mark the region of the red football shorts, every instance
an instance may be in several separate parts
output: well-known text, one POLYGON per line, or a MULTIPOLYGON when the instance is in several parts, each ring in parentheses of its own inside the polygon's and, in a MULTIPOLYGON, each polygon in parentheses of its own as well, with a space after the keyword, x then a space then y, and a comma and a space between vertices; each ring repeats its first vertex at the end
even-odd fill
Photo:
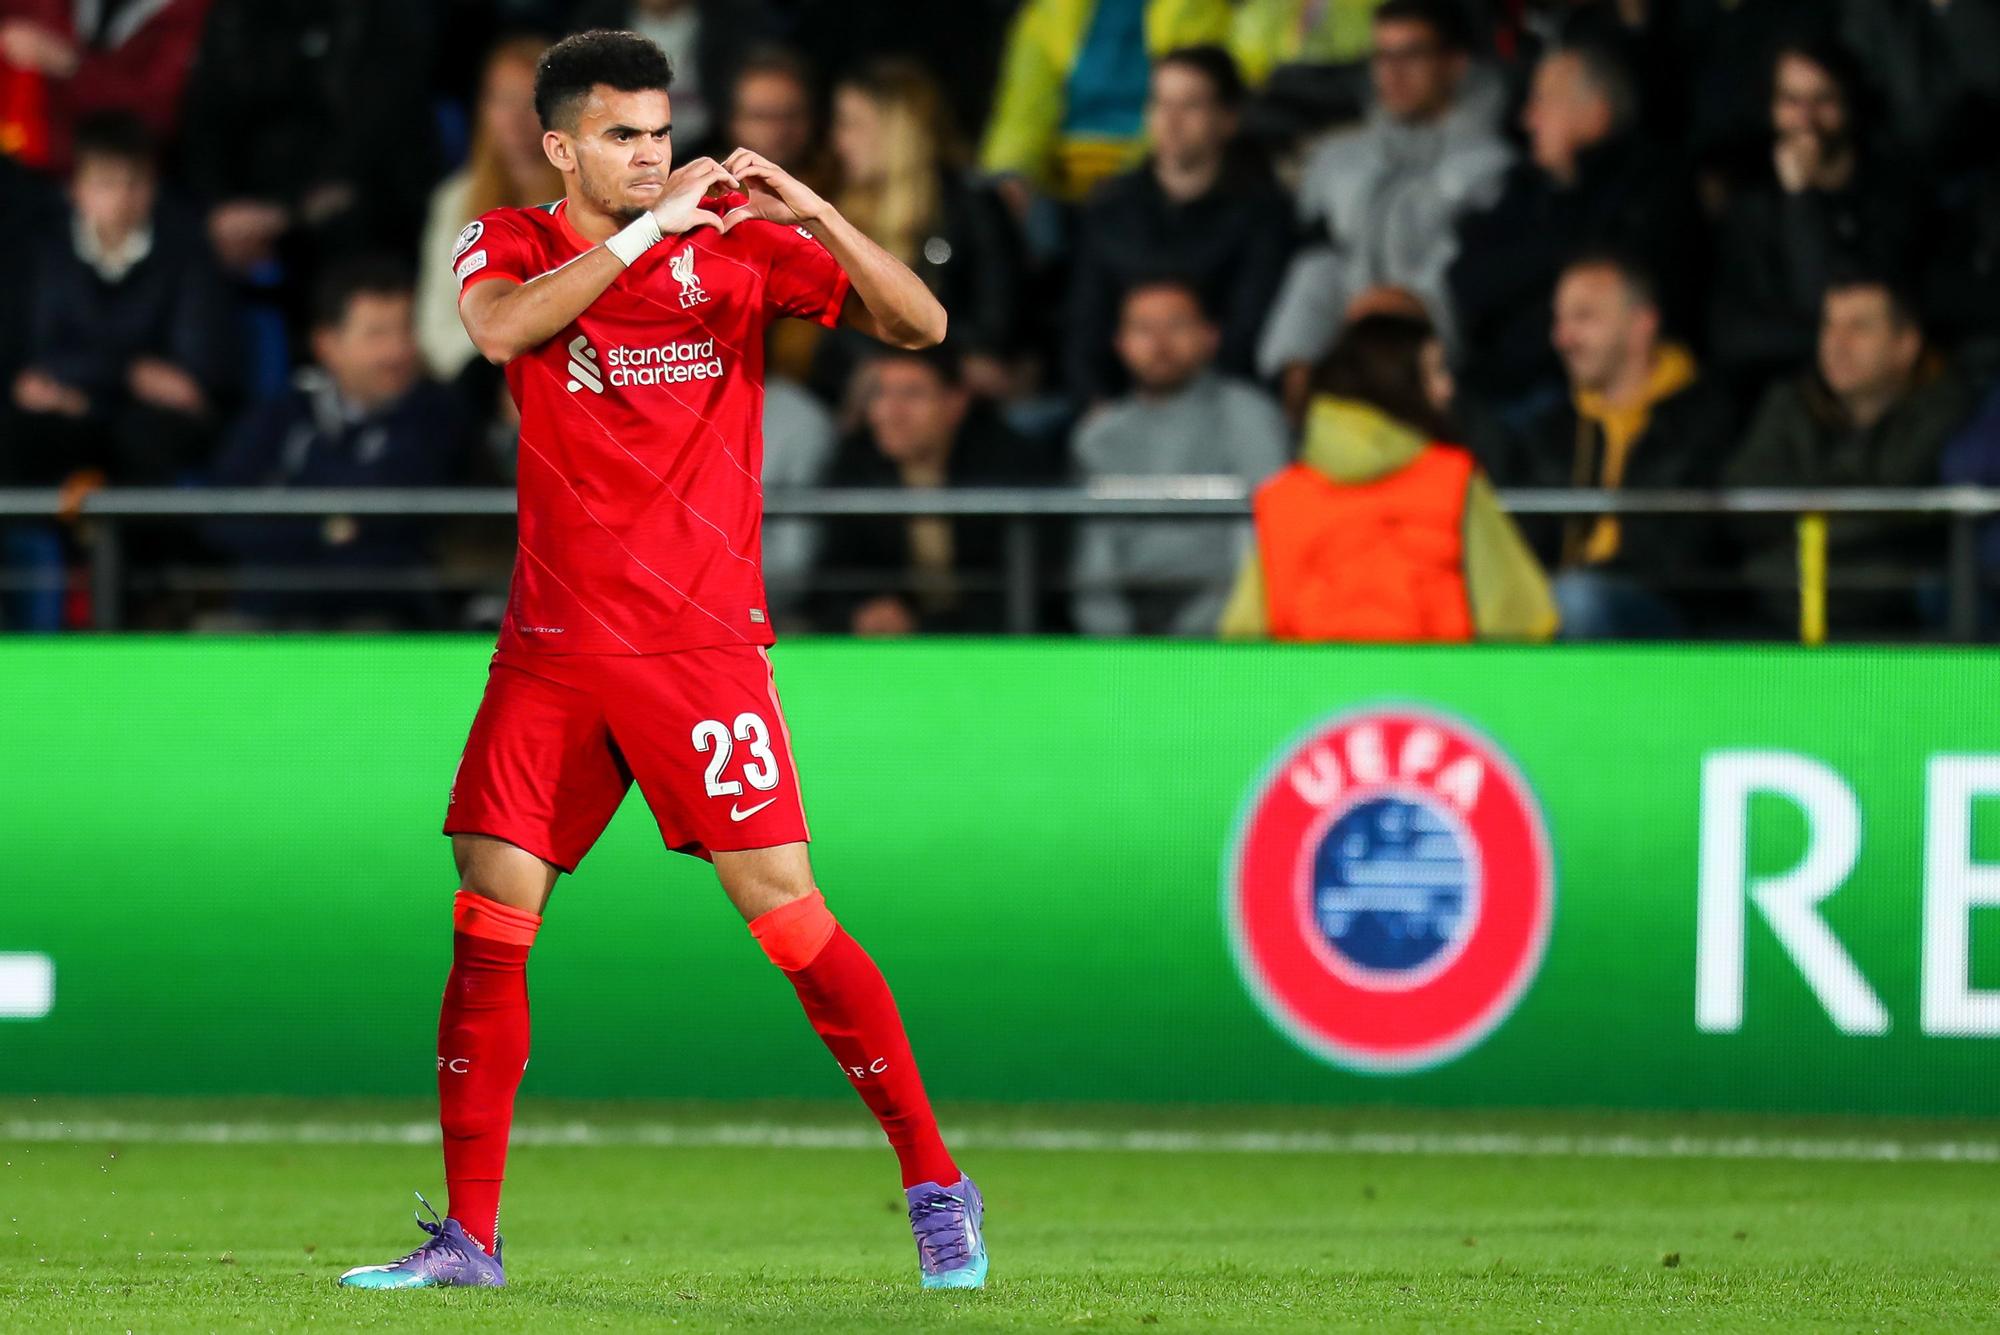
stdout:
POLYGON ((760 646, 728 646, 643 655, 585 654, 551 655, 498 651, 448 799, 444 832, 485 834, 515 845, 571 872, 601 835, 635 778, 669 849, 698 856, 803 841, 809 838, 787 731, 768 655, 760 646))

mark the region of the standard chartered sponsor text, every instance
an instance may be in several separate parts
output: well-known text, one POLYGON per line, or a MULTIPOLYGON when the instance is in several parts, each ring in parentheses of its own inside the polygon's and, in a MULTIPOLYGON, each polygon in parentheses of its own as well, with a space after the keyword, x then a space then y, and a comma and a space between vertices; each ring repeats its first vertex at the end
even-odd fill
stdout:
POLYGON ((711 338, 699 341, 674 342, 648 347, 612 346, 606 349, 605 363, 609 369, 608 382, 614 386, 643 386, 684 383, 721 377, 724 373, 723 361, 715 352, 715 340, 711 338))

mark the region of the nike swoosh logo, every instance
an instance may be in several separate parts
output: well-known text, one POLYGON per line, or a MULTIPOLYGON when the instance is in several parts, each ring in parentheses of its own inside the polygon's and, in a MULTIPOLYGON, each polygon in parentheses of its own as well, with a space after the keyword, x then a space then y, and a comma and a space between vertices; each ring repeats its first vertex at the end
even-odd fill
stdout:
POLYGON ((730 819, 734 822, 739 822, 751 816, 773 804, 778 799, 772 798, 758 804, 746 810, 739 810, 733 803, 730 812, 730 819))

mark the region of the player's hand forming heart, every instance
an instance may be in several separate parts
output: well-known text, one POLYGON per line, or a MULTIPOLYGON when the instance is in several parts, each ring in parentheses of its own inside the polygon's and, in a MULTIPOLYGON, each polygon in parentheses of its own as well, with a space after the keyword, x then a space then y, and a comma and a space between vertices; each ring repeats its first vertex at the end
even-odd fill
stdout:
POLYGON ((692 160, 670 173, 665 182, 661 200, 649 211, 664 235, 684 233, 705 225, 726 232, 729 225, 712 210, 702 207, 705 200, 722 186, 740 188, 738 178, 711 158, 704 157, 692 160))
POLYGON ((725 160, 723 167, 740 181, 749 202, 730 211, 723 219, 724 230, 741 220, 752 218, 786 224, 808 224, 820 219, 828 206, 819 195, 764 157, 745 148, 738 148, 725 160))

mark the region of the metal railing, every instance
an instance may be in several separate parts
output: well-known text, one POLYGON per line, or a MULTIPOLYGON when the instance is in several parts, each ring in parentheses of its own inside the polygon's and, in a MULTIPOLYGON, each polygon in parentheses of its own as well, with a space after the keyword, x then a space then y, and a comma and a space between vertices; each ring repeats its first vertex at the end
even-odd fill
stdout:
MULTIPOLYGON (((1080 488, 852 489, 773 490, 764 499, 768 518, 858 519, 942 516, 993 519, 1005 524, 1003 573, 1007 624, 1017 634, 1036 629, 1038 532, 1046 521, 1088 519, 1170 520, 1247 518, 1247 491, 1235 478, 1204 476, 1108 478, 1080 488)), ((1802 530, 1801 627, 1824 626, 1824 560, 1815 580, 1809 550, 1817 529, 1823 555, 1824 520, 1840 516, 1903 516, 1939 519, 1948 524, 1948 625, 1953 639, 1975 639, 1980 618, 1979 521, 2000 514, 2000 488, 1940 487, 1933 488, 1661 490, 1510 489, 1499 492, 1504 507, 1516 517, 1622 515, 1795 518, 1802 530)), ((113 488, 85 496, 74 514, 89 525, 90 580, 96 626, 109 630, 121 626, 126 579, 121 526, 134 520, 355 516, 426 518, 511 516, 516 493, 504 488, 243 489, 113 488)), ((0 490, 0 520, 60 517, 64 497, 54 489, 0 490)))

